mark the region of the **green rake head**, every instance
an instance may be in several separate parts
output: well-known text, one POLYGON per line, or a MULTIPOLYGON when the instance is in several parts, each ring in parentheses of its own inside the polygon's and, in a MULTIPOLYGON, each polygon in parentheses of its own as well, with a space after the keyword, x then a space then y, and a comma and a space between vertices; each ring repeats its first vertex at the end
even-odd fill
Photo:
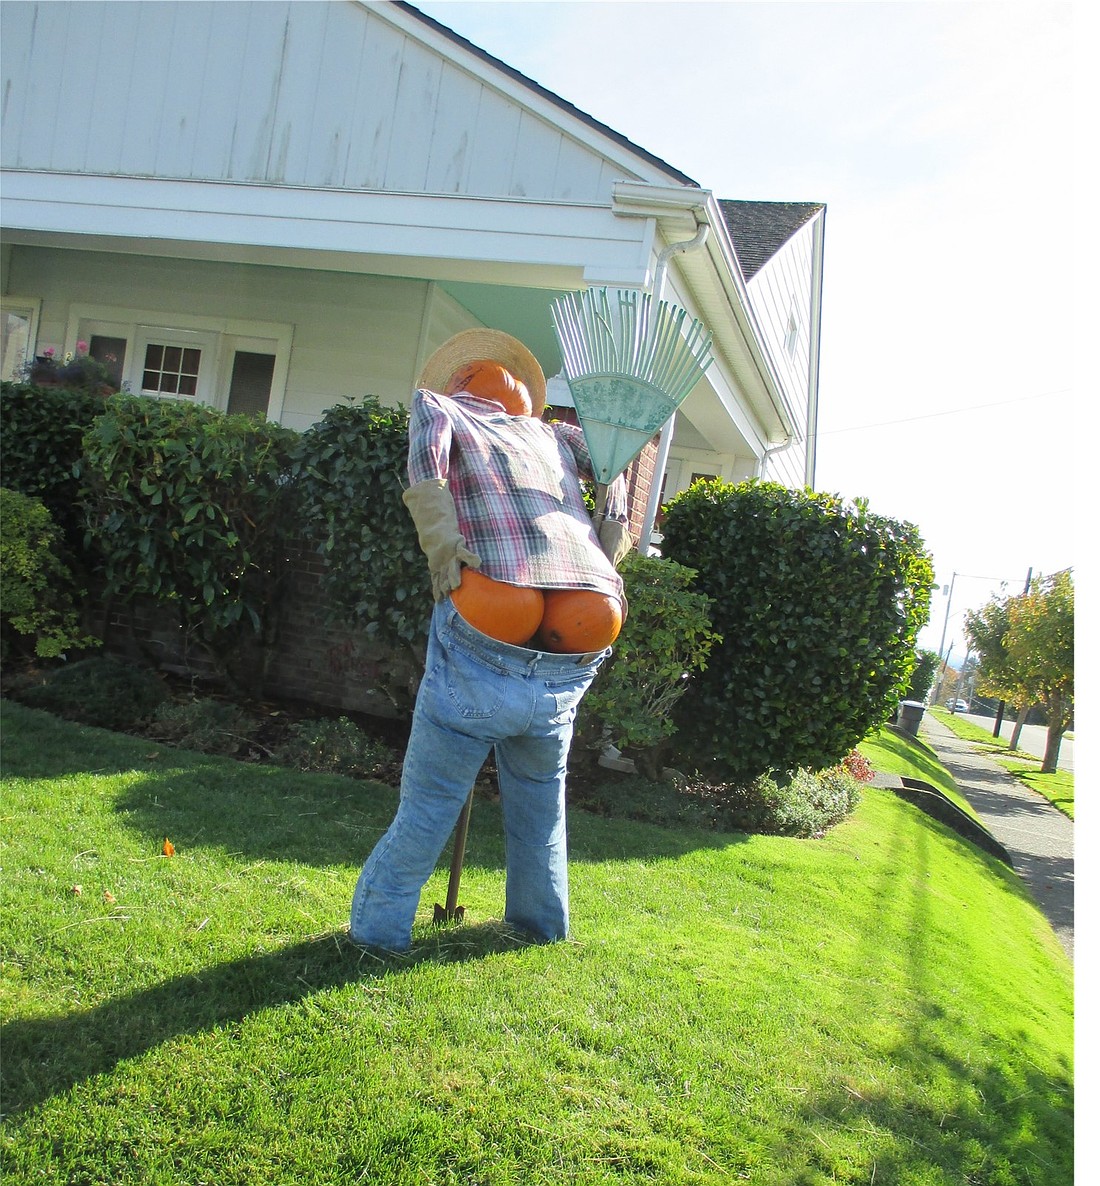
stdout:
POLYGON ((551 309, 565 371, 598 482, 606 485, 623 472, 651 438, 664 426, 712 362, 710 333, 683 310, 635 290, 599 289, 565 296, 554 302, 551 309))

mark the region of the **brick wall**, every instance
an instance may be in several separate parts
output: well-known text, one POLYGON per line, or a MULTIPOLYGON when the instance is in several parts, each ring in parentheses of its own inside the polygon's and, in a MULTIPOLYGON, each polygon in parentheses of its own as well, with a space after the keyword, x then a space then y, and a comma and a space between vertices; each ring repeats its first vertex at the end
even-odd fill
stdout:
MULTIPOLYGON (((283 597, 277 632, 268 650, 255 649, 256 660, 267 663, 262 685, 264 697, 312 704, 329 709, 401 718, 409 713, 423 666, 423 655, 409 647, 398 651, 378 645, 364 629, 329 623, 320 585, 326 562, 309 547, 296 547, 288 553, 283 597)), ((213 662, 202 646, 189 639, 172 611, 144 598, 103 606, 101 616, 107 652, 205 683, 219 679, 213 662)), ((426 619, 432 606, 424 605, 426 619)))

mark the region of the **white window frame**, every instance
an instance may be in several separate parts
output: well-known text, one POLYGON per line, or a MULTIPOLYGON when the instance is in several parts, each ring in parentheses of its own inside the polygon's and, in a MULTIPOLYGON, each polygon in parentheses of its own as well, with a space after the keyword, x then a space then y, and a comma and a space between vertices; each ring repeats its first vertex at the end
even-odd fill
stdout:
POLYGON ((17 380, 22 378, 22 369, 25 364, 32 362, 37 352, 37 339, 41 309, 41 300, 37 298, 28 298, 5 294, 0 301, 0 310, 5 316, 10 313, 26 317, 28 322, 28 332, 25 356, 18 365, 14 359, 10 360, 6 358, 0 359, 1 379, 6 380, 17 380))
POLYGON ((217 373, 218 335, 212 332, 185 331, 170 327, 138 325, 133 343, 132 362, 127 373, 131 390, 138 393, 218 406, 216 377, 217 373), (200 350, 200 361, 195 395, 146 390, 143 385, 147 348, 151 345, 200 350))
POLYGON ((124 378, 133 392, 141 392, 146 344, 150 342, 199 347, 203 352, 196 396, 162 397, 195 400, 222 410, 226 409, 234 353, 242 349, 275 354, 275 363, 268 409, 268 419, 280 422, 284 408, 293 336, 293 326, 289 324, 226 318, 113 306, 80 304, 70 306, 66 334, 66 350, 74 350, 77 340, 87 341, 95 334, 126 339, 127 347, 124 378))

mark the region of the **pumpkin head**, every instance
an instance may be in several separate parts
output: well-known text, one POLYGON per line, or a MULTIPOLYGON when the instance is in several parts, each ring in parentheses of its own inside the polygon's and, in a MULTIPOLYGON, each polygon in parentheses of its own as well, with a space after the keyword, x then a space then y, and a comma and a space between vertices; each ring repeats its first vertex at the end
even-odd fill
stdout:
POLYGON ((584 653, 601 650, 612 644, 618 635, 622 624, 622 611, 620 601, 612 596, 585 589, 557 589, 545 591, 543 616, 532 645, 544 651, 555 653, 584 653))
POLYGON ((532 401, 526 385, 503 366, 489 359, 476 359, 453 371, 447 382, 443 394, 452 395, 463 392, 501 403, 511 416, 530 416, 532 412, 532 401))
POLYGON ((544 596, 540 590, 496 581, 467 566, 463 571, 461 583, 451 594, 452 601, 462 618, 475 629, 496 640, 514 645, 521 645, 529 641, 538 627, 543 615, 544 596))

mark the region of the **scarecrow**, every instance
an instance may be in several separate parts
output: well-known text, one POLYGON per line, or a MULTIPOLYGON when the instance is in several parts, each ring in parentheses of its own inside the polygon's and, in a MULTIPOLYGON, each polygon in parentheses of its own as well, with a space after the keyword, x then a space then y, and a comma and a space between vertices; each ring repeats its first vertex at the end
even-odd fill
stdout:
POLYGON ((569 926, 564 781, 577 707, 611 648, 626 610, 617 565, 631 548, 625 483, 620 473, 609 485, 597 528, 585 507, 581 482, 595 477, 583 431, 572 425, 542 422, 547 387, 539 363, 521 342, 498 330, 474 329, 449 339, 427 361, 411 406, 408 473, 411 484, 403 496, 428 562, 434 599, 425 667, 415 706, 396 817, 363 866, 352 900, 350 936, 355 943, 395 951, 408 950, 420 894, 465 806, 475 779, 490 750, 495 752, 506 845, 505 921, 541 941, 563 939, 569 926))

